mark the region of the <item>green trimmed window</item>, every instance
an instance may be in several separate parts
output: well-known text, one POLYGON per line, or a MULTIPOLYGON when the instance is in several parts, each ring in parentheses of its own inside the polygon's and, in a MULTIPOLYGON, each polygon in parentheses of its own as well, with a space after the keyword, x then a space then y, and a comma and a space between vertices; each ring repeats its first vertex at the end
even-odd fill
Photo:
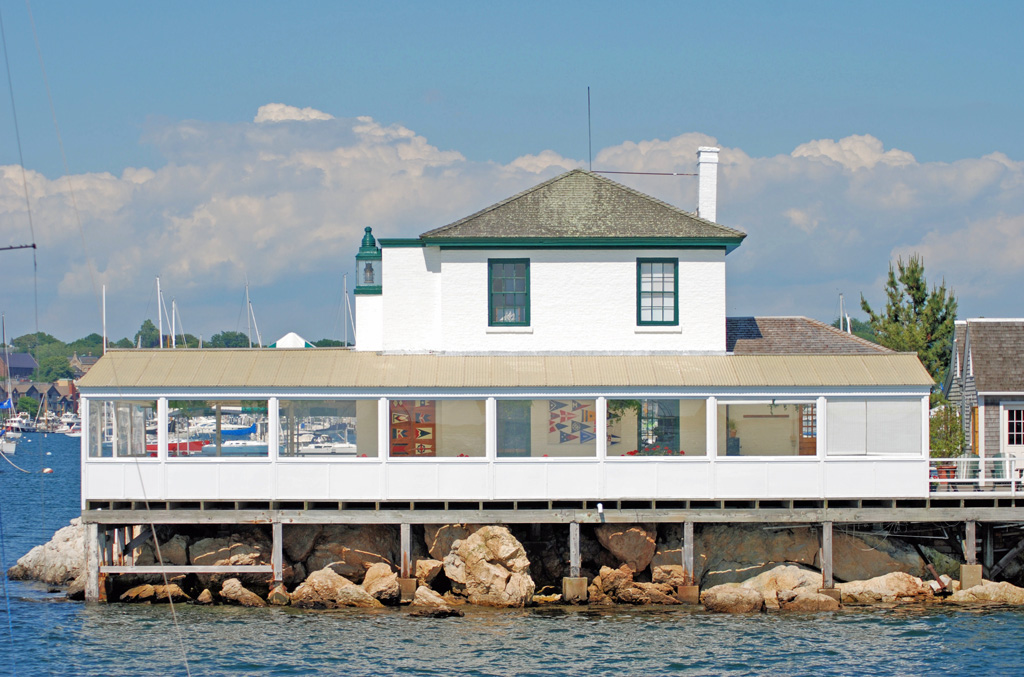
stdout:
POLYGON ((637 259, 637 325, 678 325, 678 259, 652 259, 637 259))
POLYGON ((488 259, 488 296, 489 326, 530 326, 529 272, 529 259, 488 259))

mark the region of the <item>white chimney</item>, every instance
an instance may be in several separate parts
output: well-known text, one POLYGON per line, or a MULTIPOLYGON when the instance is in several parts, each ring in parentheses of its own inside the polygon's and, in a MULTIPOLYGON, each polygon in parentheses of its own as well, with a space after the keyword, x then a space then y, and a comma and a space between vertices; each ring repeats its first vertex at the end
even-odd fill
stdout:
POLYGON ((697 215, 710 221, 716 221, 717 211, 717 170, 720 149, 716 147, 699 147, 697 152, 698 158, 698 198, 697 215))

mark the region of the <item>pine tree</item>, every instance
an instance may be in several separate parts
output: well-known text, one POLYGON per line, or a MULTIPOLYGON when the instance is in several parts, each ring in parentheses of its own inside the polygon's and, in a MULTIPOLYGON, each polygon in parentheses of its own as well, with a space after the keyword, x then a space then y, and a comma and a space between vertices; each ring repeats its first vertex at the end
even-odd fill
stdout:
POLYGON ((947 290, 944 279, 938 289, 933 285, 929 293, 924 273, 924 264, 919 255, 913 255, 905 264, 902 258, 897 260, 895 271, 891 263, 885 288, 887 300, 884 312, 876 314, 861 294, 861 307, 867 314, 878 343, 898 351, 916 352, 931 376, 938 381, 944 378, 948 366, 957 308, 957 302, 951 290, 947 290))

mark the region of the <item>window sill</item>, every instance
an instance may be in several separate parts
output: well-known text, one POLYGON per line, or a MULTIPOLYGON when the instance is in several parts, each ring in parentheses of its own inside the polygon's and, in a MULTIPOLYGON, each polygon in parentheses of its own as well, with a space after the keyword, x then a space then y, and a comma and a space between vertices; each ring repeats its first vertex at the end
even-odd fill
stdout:
POLYGON ((533 334, 533 328, 529 326, 488 326, 485 333, 492 334, 533 334))
POLYGON ((682 329, 680 325, 652 325, 648 326, 644 325, 635 327, 635 334, 682 334, 682 329))

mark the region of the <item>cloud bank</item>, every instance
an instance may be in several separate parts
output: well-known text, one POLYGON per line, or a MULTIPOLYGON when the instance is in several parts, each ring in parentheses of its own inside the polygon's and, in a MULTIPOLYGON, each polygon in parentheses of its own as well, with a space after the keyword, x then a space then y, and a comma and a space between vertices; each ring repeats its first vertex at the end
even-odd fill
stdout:
MULTIPOLYGON (((166 160, 164 166, 52 179, 27 171, 28 192, 40 250, 39 304, 41 329, 69 340, 99 328, 94 289, 106 283, 112 336, 132 335, 145 317, 155 318, 152 277, 160 273, 164 288, 178 299, 188 332, 207 334, 244 325, 237 300, 248 278, 267 338, 293 330, 312 338, 339 334, 341 274, 353 269, 353 257, 366 225, 379 237, 408 237, 445 224, 582 163, 546 149, 525 154, 506 164, 470 161, 456 150, 438 148, 413 130, 367 117, 343 119, 319 110, 273 103, 260 107, 252 122, 221 123, 187 120, 152 128, 144 137, 166 160)), ((1018 252, 1024 250, 1024 165, 998 153, 946 163, 927 163, 870 135, 808 140, 786 154, 757 158, 701 133, 687 133, 665 140, 630 141, 598 151, 593 167, 613 171, 693 172, 698 145, 721 144, 718 221, 750 234, 743 246, 729 257, 729 314, 802 314, 831 320, 840 290, 853 302, 861 292, 876 304, 882 300, 881 284, 891 258, 920 252, 931 280, 943 278, 959 295, 963 315, 1020 315, 1015 290, 1024 280, 1018 252)), ((0 167, 0 238, 11 243, 29 240, 20 167, 0 167)), ((688 210, 696 204, 695 178, 613 175, 615 179, 688 210)), ((7 284, 12 298, 31 299, 33 281, 23 263, 7 284)), ((8 308, 8 323, 22 324, 15 334, 33 330, 30 312, 8 308)))

